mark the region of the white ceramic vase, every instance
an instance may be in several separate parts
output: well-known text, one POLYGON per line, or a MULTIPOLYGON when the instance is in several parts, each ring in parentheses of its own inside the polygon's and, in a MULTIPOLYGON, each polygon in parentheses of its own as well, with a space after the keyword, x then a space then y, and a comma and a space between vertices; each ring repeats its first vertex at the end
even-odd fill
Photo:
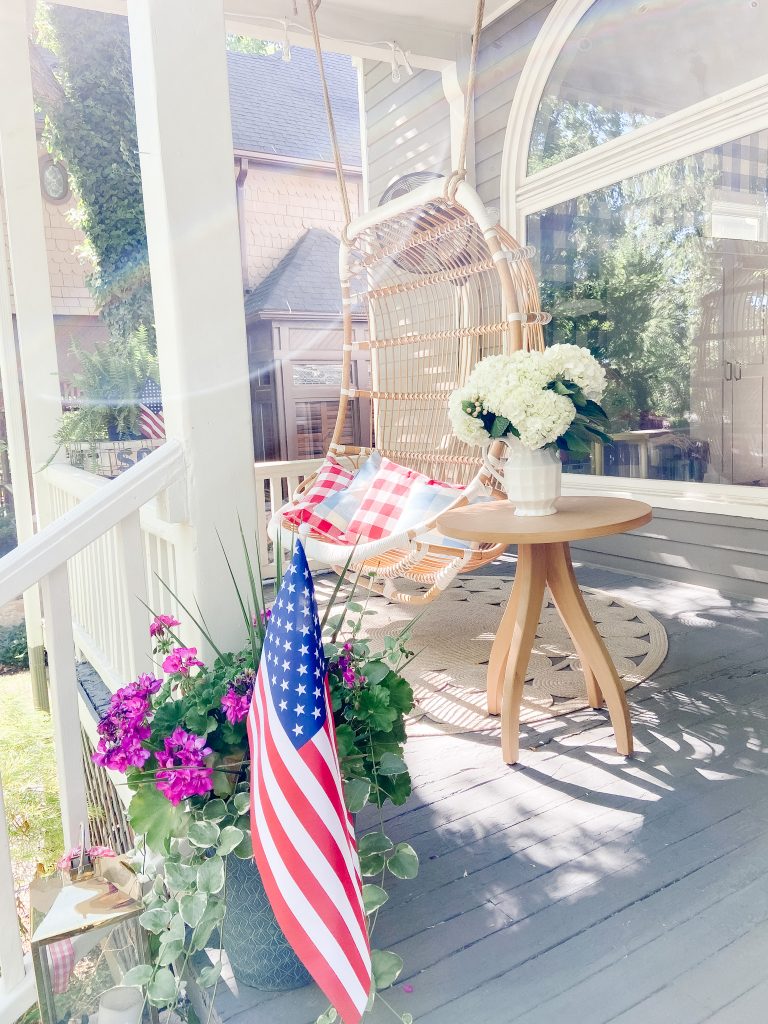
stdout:
POLYGON ((117 986, 103 992, 99 1003, 98 1024, 140 1024, 144 1002, 143 992, 139 987, 117 986))
POLYGON ((515 507, 514 514, 518 516, 546 516, 557 512, 555 501, 561 494, 562 465, 557 452, 551 448, 529 449, 516 438, 502 438, 507 450, 507 459, 497 458, 490 453, 492 442, 483 448, 483 463, 485 468, 502 487, 515 507))

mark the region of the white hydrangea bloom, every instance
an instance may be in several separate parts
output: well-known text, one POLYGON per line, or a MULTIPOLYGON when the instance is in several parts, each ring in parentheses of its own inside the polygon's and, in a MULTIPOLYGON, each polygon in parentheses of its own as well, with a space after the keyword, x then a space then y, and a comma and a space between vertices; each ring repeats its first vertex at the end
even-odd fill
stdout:
POLYGON ((449 415, 454 432, 458 438, 469 445, 480 446, 486 443, 490 436, 483 426, 482 422, 479 418, 466 414, 462 407, 462 403, 469 400, 479 400, 477 389, 469 385, 453 392, 449 400, 449 415))
POLYGON ((528 394, 515 425, 519 433, 521 442, 526 448, 537 449, 554 442, 569 428, 576 414, 575 406, 571 400, 550 390, 531 390, 528 394))
POLYGON ((570 380, 581 388, 587 398, 597 402, 601 401, 606 385, 606 371, 585 347, 571 344, 556 344, 546 349, 542 355, 543 363, 550 381, 557 379, 570 380))

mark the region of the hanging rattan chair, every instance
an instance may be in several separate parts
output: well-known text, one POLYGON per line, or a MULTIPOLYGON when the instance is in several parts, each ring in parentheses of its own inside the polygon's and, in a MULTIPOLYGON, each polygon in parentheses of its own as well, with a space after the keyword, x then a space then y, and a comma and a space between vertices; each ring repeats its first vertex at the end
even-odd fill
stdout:
MULTIPOLYGON (((496 215, 486 208, 460 172, 448 178, 431 176, 416 188, 349 222, 339 246, 344 331, 343 378, 339 409, 329 454, 356 467, 374 450, 390 460, 439 481, 463 487, 454 504, 462 505, 483 495, 501 497, 482 468, 480 453, 456 439, 448 417, 448 399, 453 390, 463 385, 477 361, 490 355, 543 347, 542 326, 550 317, 539 310, 539 294, 529 261, 532 250, 522 247, 498 225, 496 215), (343 443, 354 402, 370 401, 370 436, 367 448, 343 443), (370 388, 355 387, 353 354, 361 349, 370 353, 370 388), (351 313, 362 305, 368 313, 369 339, 356 340, 351 313)), ((289 522, 285 517, 313 484, 309 476, 288 503, 273 516, 269 533, 290 548, 290 534, 300 531, 308 557, 341 571, 351 557, 353 571, 390 599, 407 603, 427 603, 439 595, 458 573, 474 571, 497 557, 503 549, 496 545, 452 546, 437 535, 435 518, 375 541, 346 544, 289 522), (414 581, 420 588, 402 590, 401 580, 414 581)), ((335 134, 326 95, 332 141, 335 134)))

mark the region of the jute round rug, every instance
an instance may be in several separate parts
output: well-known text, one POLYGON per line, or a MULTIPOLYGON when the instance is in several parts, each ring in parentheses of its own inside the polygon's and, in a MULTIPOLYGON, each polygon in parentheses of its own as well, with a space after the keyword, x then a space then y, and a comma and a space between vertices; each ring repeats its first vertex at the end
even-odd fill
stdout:
MULTIPOLYGON (((411 649, 419 653, 403 672, 415 690, 416 704, 411 719, 426 720, 443 731, 500 734, 500 719, 486 715, 485 675, 491 646, 513 582, 510 576, 489 577, 467 577, 453 584, 440 599, 423 609, 390 604, 380 597, 371 597, 367 603, 366 632, 373 640, 399 632, 414 618, 411 649)), ((525 683, 521 721, 530 724, 587 708, 585 681, 570 638, 547 594, 525 683)), ((659 667, 667 653, 667 635, 663 626, 652 614, 597 590, 582 588, 586 603, 627 690, 639 684, 659 667)))

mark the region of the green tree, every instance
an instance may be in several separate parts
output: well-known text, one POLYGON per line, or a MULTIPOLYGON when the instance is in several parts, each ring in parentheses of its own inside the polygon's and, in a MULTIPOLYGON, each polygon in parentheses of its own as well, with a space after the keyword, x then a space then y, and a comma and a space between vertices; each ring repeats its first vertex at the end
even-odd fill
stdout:
POLYGON ((79 202, 79 220, 87 240, 86 250, 94 269, 88 281, 100 312, 114 337, 124 340, 143 324, 153 340, 153 313, 135 115, 128 31, 126 18, 54 4, 42 14, 41 39, 57 56, 54 73, 62 89, 39 99, 46 115, 46 143, 67 164, 79 202))

